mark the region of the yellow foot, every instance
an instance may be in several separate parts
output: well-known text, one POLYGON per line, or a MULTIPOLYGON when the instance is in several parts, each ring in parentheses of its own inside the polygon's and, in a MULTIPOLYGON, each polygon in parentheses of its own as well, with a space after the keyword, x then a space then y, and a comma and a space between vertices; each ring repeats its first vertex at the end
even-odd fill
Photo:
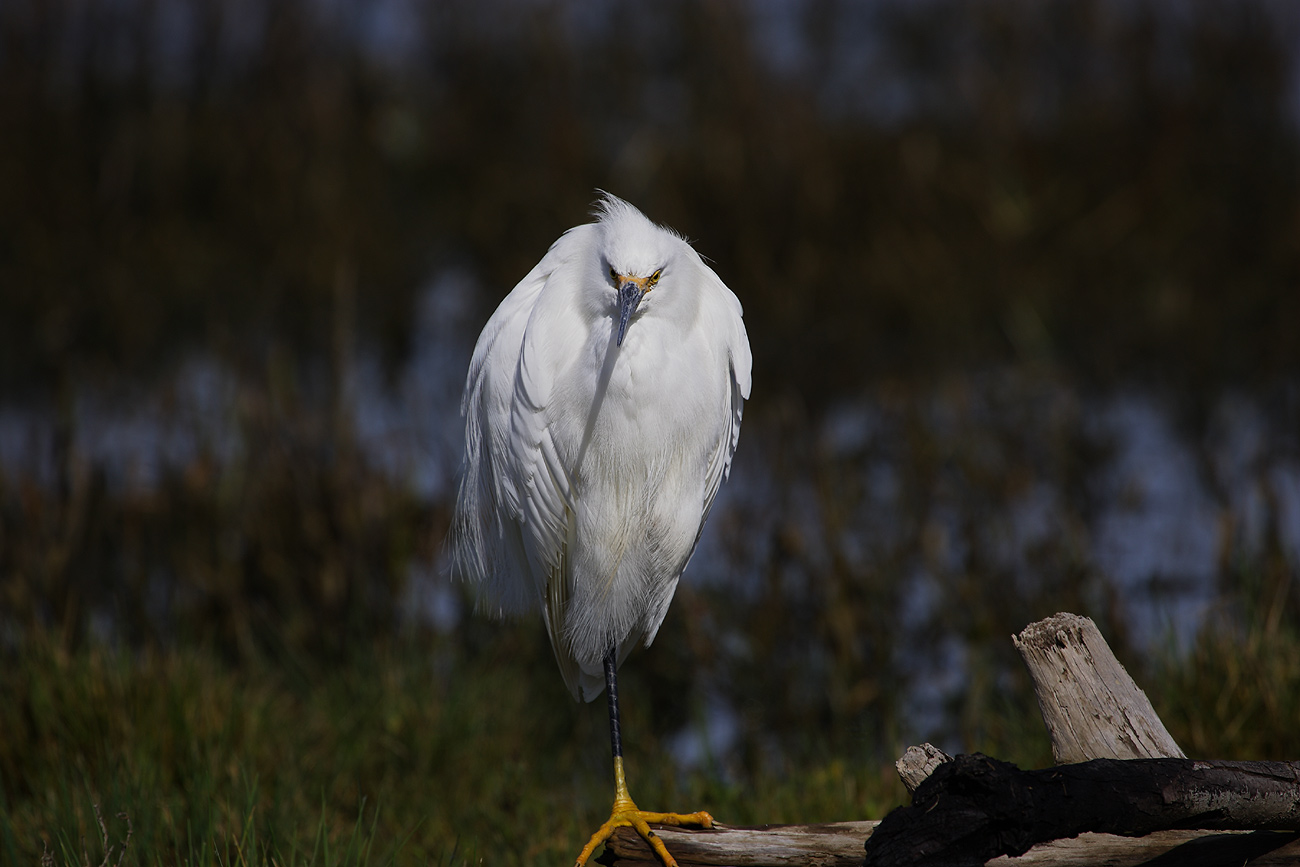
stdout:
POLYGON ((659 836, 649 827, 649 823, 677 826, 694 825, 709 828, 713 827, 713 818, 709 813, 703 811, 687 814, 650 812, 639 810, 629 797, 616 797, 611 817, 592 836, 577 858, 576 867, 582 867, 594 853, 595 849, 607 840, 618 827, 632 827, 655 852, 665 867, 677 867, 677 862, 667 850, 659 836))

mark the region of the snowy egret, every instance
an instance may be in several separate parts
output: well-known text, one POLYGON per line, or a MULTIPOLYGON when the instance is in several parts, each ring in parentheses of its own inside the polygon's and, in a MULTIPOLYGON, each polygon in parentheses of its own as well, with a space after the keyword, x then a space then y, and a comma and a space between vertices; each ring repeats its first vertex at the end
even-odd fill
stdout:
POLYGON ((476 343, 461 406, 466 422, 465 462, 450 539, 453 571, 477 586, 482 606, 501 616, 540 609, 562 677, 575 699, 590 701, 607 692, 616 789, 612 814, 581 851, 581 866, 618 826, 633 826, 668 866, 676 863, 647 823, 713 825, 709 813, 653 813, 639 810, 628 793, 623 767, 616 680, 617 669, 637 642, 652 643, 732 460, 751 379, 751 353, 737 298, 683 237, 650 221, 637 208, 607 193, 597 204, 594 222, 567 230, 497 308, 476 343))

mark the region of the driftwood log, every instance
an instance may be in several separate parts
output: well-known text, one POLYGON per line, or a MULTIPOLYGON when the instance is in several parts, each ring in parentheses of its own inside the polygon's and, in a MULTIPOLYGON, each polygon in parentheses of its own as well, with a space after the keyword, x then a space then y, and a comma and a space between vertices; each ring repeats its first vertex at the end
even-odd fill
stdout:
MULTIPOLYGON (((897 808, 884 821, 693 830, 655 826, 681 867, 696 865, 845 867, 866 864, 967 865, 1108 865, 1112 867, 1178 865, 1198 866, 1251 864, 1260 867, 1300 867, 1300 763, 1187 761, 1140 689, 1115 658, 1091 620, 1070 614, 1060 614, 1029 626, 1013 639, 1030 671, 1058 767, 1029 771, 979 755, 951 758, 930 744, 910 748, 897 764, 900 776, 914 796, 913 806, 897 808)), ((636 834, 621 828, 608 844, 600 863, 625 867, 650 867, 655 857, 636 834)))

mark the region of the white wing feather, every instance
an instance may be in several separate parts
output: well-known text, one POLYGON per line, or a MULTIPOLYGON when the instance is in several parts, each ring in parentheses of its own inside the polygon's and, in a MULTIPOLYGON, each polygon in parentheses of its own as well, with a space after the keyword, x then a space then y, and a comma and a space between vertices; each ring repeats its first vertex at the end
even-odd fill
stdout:
MULTIPOLYGON (((515 397, 510 419, 511 436, 508 456, 515 479, 522 480, 513 512, 520 523, 528 572, 540 603, 551 646, 567 687, 577 697, 584 693, 580 667, 564 641, 564 628, 572 584, 570 553, 574 537, 575 496, 573 482, 558 455, 552 433, 550 410, 556 364, 550 353, 568 343, 555 333, 555 317, 545 316, 543 305, 537 305, 524 332, 514 391, 515 397)), ((554 290, 551 297, 558 300, 558 288, 554 290)))
MULTIPOLYGON (((739 438, 744 402, 750 396, 752 355, 742 317, 743 310, 739 301, 713 270, 700 260, 698 264, 706 274, 716 294, 713 300, 721 302, 722 310, 712 309, 713 317, 708 327, 725 336, 725 341, 730 383, 730 404, 725 426, 710 460, 706 476, 700 522, 695 538, 681 571, 685 571, 698 545, 718 491, 728 477, 739 438)), ((674 578, 650 618, 651 627, 645 634, 645 646, 650 647, 665 616, 678 582, 674 578)))
POLYGON ((726 340, 731 383, 729 424, 718 444, 718 450, 710 464, 705 491, 706 495, 700 527, 702 531, 719 488, 729 475, 732 461, 738 442, 743 412, 743 404, 750 396, 752 356, 743 321, 741 304, 711 268, 700 263, 713 283, 727 310, 712 326, 728 336, 726 340))
POLYGON ((573 247, 574 229, 560 238, 542 259, 504 299, 485 326, 475 348, 460 409, 466 420, 466 445, 464 466, 450 537, 452 573, 478 586, 480 606, 498 616, 524 613, 534 608, 539 599, 521 526, 525 521, 525 511, 534 497, 519 488, 514 470, 517 459, 510 444, 521 352, 529 319, 550 276, 565 262, 573 247))

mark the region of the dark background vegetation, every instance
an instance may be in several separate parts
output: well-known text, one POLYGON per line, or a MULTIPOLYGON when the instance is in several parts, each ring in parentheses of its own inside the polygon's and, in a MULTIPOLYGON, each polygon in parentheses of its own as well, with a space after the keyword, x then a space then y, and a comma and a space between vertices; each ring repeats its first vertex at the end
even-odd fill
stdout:
POLYGON ((601 713, 567 703, 537 623, 501 626, 467 616, 439 629, 411 615, 412 565, 435 569, 451 506, 381 474, 355 440, 347 385, 358 347, 376 350, 393 376, 413 354, 412 312, 431 276, 451 268, 474 276, 478 323, 562 230, 583 220, 600 187, 688 235, 743 301, 754 354, 754 392, 740 449, 772 479, 761 502, 738 496, 715 532, 747 591, 719 579, 684 586, 656 646, 624 669, 637 798, 697 796, 730 822, 874 817, 902 797, 886 770, 901 746, 929 735, 908 718, 899 614, 918 564, 936 562, 935 492, 960 505, 960 561, 939 576, 946 603, 909 640, 963 642, 963 678, 938 726, 955 745, 1039 765, 1051 759, 1007 636, 1063 607, 1096 617, 1192 755, 1297 759, 1300 601, 1276 500, 1267 500, 1263 548, 1222 547, 1219 611, 1187 647, 1161 650, 1161 636, 1131 635, 1118 597, 1088 555, 1092 479, 1106 446, 1084 436, 1090 396, 1128 387, 1157 388, 1193 441, 1208 435, 1216 399, 1228 389, 1259 401, 1294 459, 1300 419, 1300 181, 1295 10, 1285 3, 1114 0, 728 3, 451 2, 413 6, 391 19, 360 2, 4 0, 0 11, 0 409, 50 418, 45 480, 10 465, 0 476, 0 636, 3 640, 0 851, 33 859, 46 843, 75 861, 81 835, 98 836, 89 803, 133 816, 138 857, 200 861, 216 852, 312 853, 315 838, 448 862, 485 852, 514 864, 564 856, 605 808, 607 763, 601 713), (118 398, 174 388, 174 371, 201 356, 234 376, 234 458, 212 442, 146 489, 124 490, 75 447, 86 389, 118 398), (1062 493, 1070 521, 1032 553, 1033 583, 998 571, 986 523, 1040 480, 1062 493), (714 696, 733 706, 739 731, 724 754, 679 773, 664 756, 692 719, 706 730, 714 696), (849 452, 825 447, 825 424, 851 401, 868 401, 889 433, 849 452), (860 471, 882 459, 898 469, 898 513, 874 513, 860 471), (891 541, 863 559, 844 540, 855 526, 896 522, 891 541), (930 419, 936 402, 960 408, 943 432, 930 419))

